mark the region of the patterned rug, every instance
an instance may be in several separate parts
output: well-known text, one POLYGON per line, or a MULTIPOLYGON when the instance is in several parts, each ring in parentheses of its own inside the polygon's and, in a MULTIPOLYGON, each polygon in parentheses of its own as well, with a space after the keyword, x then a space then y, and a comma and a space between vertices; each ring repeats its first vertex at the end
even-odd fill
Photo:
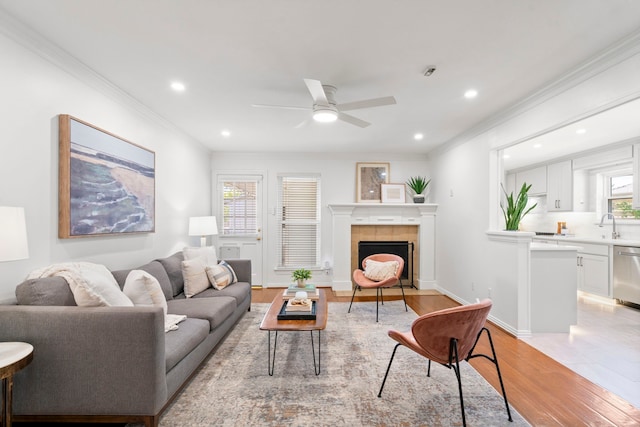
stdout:
MULTIPOLYGON (((413 311, 405 312, 402 301, 388 301, 380 308, 380 323, 375 323, 375 303, 363 302, 354 303, 351 313, 347 315, 348 303, 329 303, 329 322, 321 337, 321 374, 315 376, 309 332, 279 332, 274 376, 268 376, 267 349, 267 332, 257 329, 269 304, 254 304, 216 351, 203 365, 198 373, 159 420, 161 426, 356 426, 457 426, 462 424, 455 373, 441 365, 432 364, 431 377, 426 376, 427 361, 404 347, 399 348, 381 398, 376 397, 395 343, 387 335, 388 328, 406 330, 417 316, 413 311)), ((467 420, 468 426, 527 426, 526 421, 511 407, 514 423, 508 421, 503 399, 466 361, 461 367, 467 420)))

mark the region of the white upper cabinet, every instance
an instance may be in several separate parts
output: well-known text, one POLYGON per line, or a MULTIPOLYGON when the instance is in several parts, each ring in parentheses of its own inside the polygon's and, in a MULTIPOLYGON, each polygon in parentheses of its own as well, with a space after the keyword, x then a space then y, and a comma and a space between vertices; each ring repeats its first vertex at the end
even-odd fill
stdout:
POLYGON ((573 173, 571 159, 557 163, 551 164, 547 166, 547 211, 572 211, 573 207, 573 173))
POLYGON ((633 209, 640 209, 640 143, 638 143, 633 145, 633 209))
POLYGON ((535 168, 517 172, 516 176, 514 194, 515 196, 519 192, 523 184, 526 183, 532 185, 527 195, 531 196, 544 195, 547 191, 547 167, 545 166, 535 168))

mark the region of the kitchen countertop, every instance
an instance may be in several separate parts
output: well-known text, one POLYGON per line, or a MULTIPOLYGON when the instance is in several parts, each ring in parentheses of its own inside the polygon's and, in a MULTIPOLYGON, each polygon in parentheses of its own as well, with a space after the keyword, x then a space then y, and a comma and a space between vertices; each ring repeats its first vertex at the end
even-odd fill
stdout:
POLYGON ((551 236, 547 235, 538 235, 534 236, 534 240, 542 240, 549 241, 551 240, 559 242, 578 243, 582 243, 623 246, 640 247, 640 240, 631 240, 622 238, 616 239, 609 239, 586 237, 573 236, 571 235, 567 236, 555 235, 551 236))

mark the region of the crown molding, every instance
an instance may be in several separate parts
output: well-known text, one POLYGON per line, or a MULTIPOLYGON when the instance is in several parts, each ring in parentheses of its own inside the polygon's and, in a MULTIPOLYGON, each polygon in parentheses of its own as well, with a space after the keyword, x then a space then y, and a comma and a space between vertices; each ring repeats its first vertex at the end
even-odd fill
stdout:
POLYGON ((84 83, 121 105, 132 109, 146 118, 172 132, 180 135, 206 148, 206 145, 199 141, 153 110, 123 90, 63 49, 59 46, 51 42, 41 34, 26 25, 11 15, 5 10, 0 7, 0 33, 84 83))
MULTIPOLYGON (((538 89, 528 96, 484 120, 476 125, 442 144, 430 151, 428 155, 438 155, 448 151, 526 112, 596 76, 616 65, 640 53, 640 29, 638 29, 576 67, 538 89)), ((623 104, 639 97, 640 93, 634 93, 608 103, 595 110, 586 112, 578 118, 558 124, 551 129, 546 129, 536 134, 538 135, 559 128, 571 122, 577 121, 623 104)), ((526 140, 532 138, 529 136, 521 140, 526 140)))

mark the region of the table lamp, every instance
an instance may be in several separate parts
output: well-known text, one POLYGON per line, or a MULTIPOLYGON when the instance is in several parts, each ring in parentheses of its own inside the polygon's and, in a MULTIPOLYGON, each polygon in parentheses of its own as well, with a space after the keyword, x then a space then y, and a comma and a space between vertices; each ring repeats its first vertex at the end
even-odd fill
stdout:
POLYGON ((0 206, 0 262, 5 261, 11 261, 20 260, 28 258, 28 247, 26 225, 24 208, 16 207, 8 207, 0 206))
POLYGON ((190 217, 189 222, 189 236, 201 236, 201 247, 206 246, 206 236, 217 235, 218 233, 217 225, 215 216, 205 216, 201 217, 190 217))

